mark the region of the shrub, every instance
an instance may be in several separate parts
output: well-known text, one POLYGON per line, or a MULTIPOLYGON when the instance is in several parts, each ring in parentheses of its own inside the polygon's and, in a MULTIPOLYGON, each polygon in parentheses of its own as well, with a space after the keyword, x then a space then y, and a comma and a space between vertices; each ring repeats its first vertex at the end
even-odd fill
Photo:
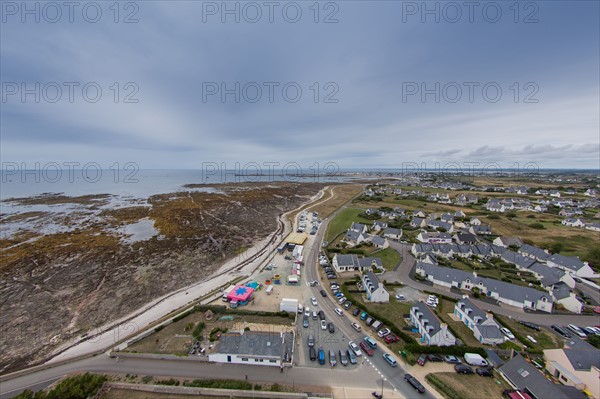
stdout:
POLYGON ((153 376, 145 376, 142 378, 142 382, 146 384, 150 383, 153 379, 153 376))
POLYGON ((417 354, 438 354, 445 355, 464 356, 465 353, 475 353, 480 355, 483 357, 487 357, 487 354, 484 349, 480 347, 460 346, 422 346, 416 343, 412 344, 409 344, 404 347, 404 349, 411 352, 416 355, 417 354))
POLYGON ((500 216, 496 214, 492 214, 487 217, 490 219, 500 219, 500 216))
POLYGON ((14 398, 20 399, 86 399, 90 397, 94 397, 107 379, 106 375, 101 375, 86 373, 84 374, 66 378, 57 384, 55 387, 48 391, 41 391, 35 394, 31 390, 26 390, 14 398))
POLYGON ((172 378, 171 378, 167 380, 160 380, 156 381, 156 384, 161 385, 174 386, 178 386, 180 385, 180 381, 176 379, 172 378))
POLYGON ((531 228, 539 230, 545 229, 544 225, 541 223, 539 223, 535 222, 537 223, 532 223, 528 225, 531 228))
POLYGON ((446 397, 450 399, 462 399, 462 395, 451 387, 447 385, 441 380, 433 374, 428 374, 425 379, 434 386, 446 397))
POLYGON ((192 335, 195 339, 199 341, 202 340, 202 331, 203 331, 205 327, 205 323, 203 322, 199 322, 194 329, 192 333, 192 335))

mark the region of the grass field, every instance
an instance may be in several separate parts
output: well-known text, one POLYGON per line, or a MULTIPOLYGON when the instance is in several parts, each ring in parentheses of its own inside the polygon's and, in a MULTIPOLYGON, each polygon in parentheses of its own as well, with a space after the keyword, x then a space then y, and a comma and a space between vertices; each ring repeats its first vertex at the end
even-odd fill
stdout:
POLYGON ((372 253, 371 256, 381 258, 383 265, 386 270, 391 271, 395 269, 402 259, 401 255, 395 250, 391 248, 388 248, 372 253))
MULTIPOLYGON (((563 343, 562 339, 544 328, 539 332, 522 325, 515 320, 507 317, 496 315, 495 318, 508 325, 510 330, 524 338, 524 342, 520 342, 524 345, 530 348, 538 350, 558 348, 563 348, 563 343), (535 344, 527 339, 528 335, 534 338, 538 342, 535 344)), ((551 318, 551 315, 547 316, 551 318)))
POLYGON ((502 392, 506 389, 512 389, 495 371, 494 377, 481 377, 476 374, 470 375, 465 375, 461 374, 444 372, 432 374, 438 379, 447 387, 456 392, 461 399, 480 399, 485 398, 496 399, 502 397, 502 392))
POLYGON ((338 214, 329 222, 327 231, 325 235, 325 240, 331 242, 337 236, 345 231, 350 227, 353 222, 366 224, 371 225, 373 221, 359 217, 358 215, 364 211, 363 209, 353 208, 345 208, 338 214))
POLYGON ((311 211, 315 211, 319 213, 320 218, 324 219, 332 214, 336 210, 354 197, 362 192, 364 186, 355 184, 349 184, 347 185, 338 185, 334 186, 329 190, 326 193, 324 198, 329 198, 325 201, 317 205, 307 208, 311 211))

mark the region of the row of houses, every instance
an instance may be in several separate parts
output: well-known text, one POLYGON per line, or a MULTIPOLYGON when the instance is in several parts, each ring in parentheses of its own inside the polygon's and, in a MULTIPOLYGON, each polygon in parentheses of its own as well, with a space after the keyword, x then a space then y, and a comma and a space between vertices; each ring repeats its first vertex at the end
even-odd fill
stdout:
POLYGON ((584 220, 580 218, 566 218, 568 219, 564 219, 561 223, 562 224, 569 227, 578 227, 583 228, 594 231, 600 232, 600 223, 598 222, 593 222, 589 223, 584 220))
POLYGON ((481 294, 512 306, 524 309, 529 309, 542 311, 551 313, 554 305, 554 298, 550 293, 532 288, 513 284, 502 281, 484 277, 479 277, 476 272, 471 273, 461 270, 444 267, 422 262, 417 262, 415 271, 420 276, 436 285, 470 291, 476 288, 481 294))

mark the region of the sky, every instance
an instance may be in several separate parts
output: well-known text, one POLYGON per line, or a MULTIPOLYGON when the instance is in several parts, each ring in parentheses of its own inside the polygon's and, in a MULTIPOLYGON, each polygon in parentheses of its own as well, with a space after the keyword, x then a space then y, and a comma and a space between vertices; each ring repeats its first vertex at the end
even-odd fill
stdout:
POLYGON ((133 161, 141 169, 198 169, 210 161, 231 167, 252 163, 285 165, 293 161, 305 168, 334 164, 341 168, 397 168, 410 161, 429 166, 452 163, 497 164, 508 167, 534 163, 542 168, 600 168, 600 3, 596 1, 547 1, 531 2, 498 1, 494 2, 308 1, 287 2, 187 1, 76 2, 72 9, 60 2, 0 2, 2 15, 0 30, 0 72, 2 84, 0 119, 2 164, 15 163, 32 167, 36 163, 95 162, 104 168, 133 161))

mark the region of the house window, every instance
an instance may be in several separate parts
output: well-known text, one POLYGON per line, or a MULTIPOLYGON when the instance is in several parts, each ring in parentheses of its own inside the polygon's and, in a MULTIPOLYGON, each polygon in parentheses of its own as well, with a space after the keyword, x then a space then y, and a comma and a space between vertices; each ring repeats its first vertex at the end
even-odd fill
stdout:
POLYGON ((258 360, 261 362, 263 362, 263 359, 258 360))
POLYGON ((246 362, 250 359, 247 358, 241 358, 242 361, 246 362))
POLYGON ((269 360, 270 363, 276 363, 276 360, 269 360))
POLYGON ((258 359, 254 359, 255 362, 258 362, 258 359))

